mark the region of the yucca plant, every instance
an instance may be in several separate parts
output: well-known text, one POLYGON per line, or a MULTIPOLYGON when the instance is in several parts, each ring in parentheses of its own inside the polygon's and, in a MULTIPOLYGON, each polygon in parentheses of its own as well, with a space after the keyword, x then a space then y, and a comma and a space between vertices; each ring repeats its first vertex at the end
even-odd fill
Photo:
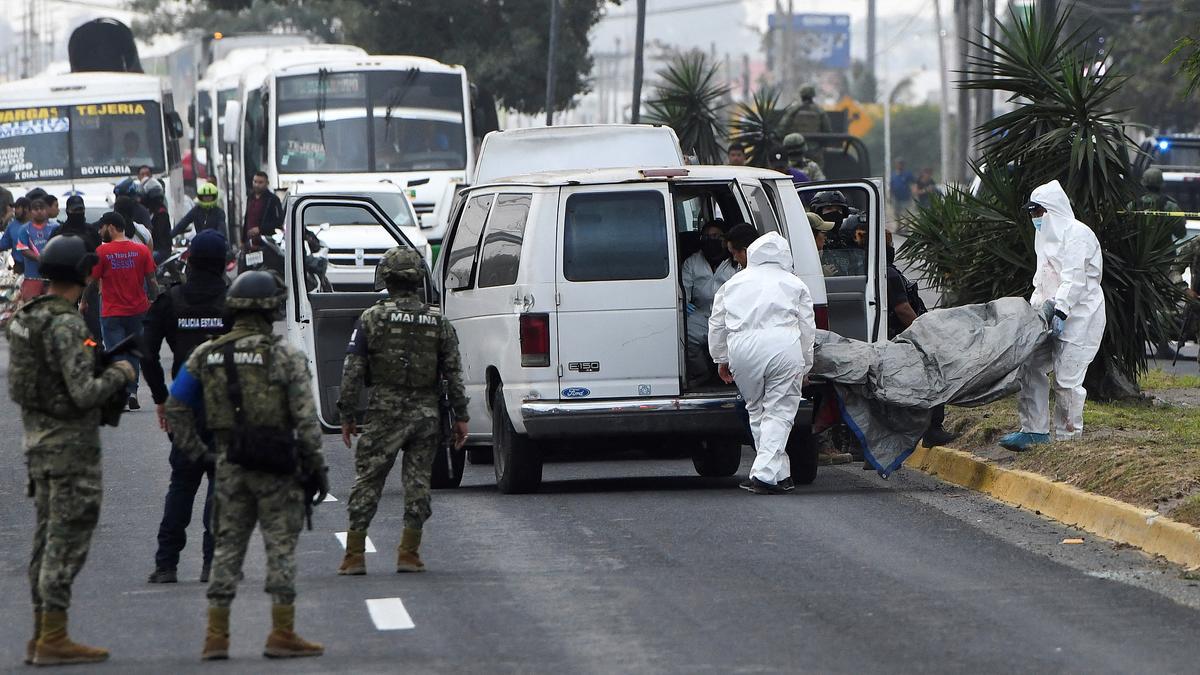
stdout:
POLYGON ((1177 40, 1173 49, 1164 59, 1164 64, 1182 55, 1182 60, 1177 73, 1185 78, 1184 96, 1189 95, 1200 88, 1200 39, 1189 34, 1177 40))
POLYGON ((981 160, 974 168, 982 183, 976 194, 956 189, 903 219, 911 234, 899 253, 913 261, 953 304, 985 302, 1006 295, 1029 295, 1034 268, 1033 229, 1023 207, 1034 187, 1057 178, 1070 196, 1077 218, 1094 229, 1104 252, 1105 277, 1102 282, 1107 304, 1107 325, 1104 341, 1085 382, 1091 396, 1110 399, 1137 395, 1137 375, 1146 369, 1145 344, 1158 342, 1166 333, 1168 318, 1180 295, 1169 277, 1175 249, 1167 221, 1129 215, 1124 210, 1133 199, 1136 182, 1131 175, 1131 160, 1139 149, 1124 133, 1118 114, 1106 104, 1125 79, 1097 62, 1087 45, 1091 35, 1069 30, 1069 12, 1054 22, 1041 21, 1036 12, 1017 12, 996 39, 978 42, 981 56, 969 62, 960 87, 1007 92, 1016 108, 977 127, 981 160))
POLYGON ((790 130, 795 110, 790 104, 780 105, 780 91, 771 87, 762 87, 753 93, 750 102, 739 102, 733 118, 731 140, 745 145, 749 156, 749 162, 752 166, 767 167, 767 153, 782 146, 783 139, 790 130))
POLYGON ((685 153, 695 155, 702 164, 722 164, 723 142, 727 136, 725 125, 725 107, 730 88, 722 82, 719 67, 703 52, 693 50, 675 56, 658 75, 661 82, 656 88, 655 95, 647 104, 647 122, 669 126, 676 132, 685 153))

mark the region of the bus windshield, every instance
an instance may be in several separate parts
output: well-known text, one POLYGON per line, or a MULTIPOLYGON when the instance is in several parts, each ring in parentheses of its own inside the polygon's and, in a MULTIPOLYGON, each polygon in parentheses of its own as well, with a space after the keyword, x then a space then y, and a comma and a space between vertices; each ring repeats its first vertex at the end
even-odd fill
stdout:
POLYGON ((0 109, 0 182, 36 180, 126 176, 135 174, 140 166, 148 166, 156 173, 165 171, 161 105, 152 101, 69 105, 52 107, 17 109, 0 109))
POLYGON ((278 82, 276 160, 281 173, 358 173, 424 170, 463 170, 466 165, 466 135, 461 74, 428 73, 413 69, 405 71, 331 72, 283 77, 278 82))

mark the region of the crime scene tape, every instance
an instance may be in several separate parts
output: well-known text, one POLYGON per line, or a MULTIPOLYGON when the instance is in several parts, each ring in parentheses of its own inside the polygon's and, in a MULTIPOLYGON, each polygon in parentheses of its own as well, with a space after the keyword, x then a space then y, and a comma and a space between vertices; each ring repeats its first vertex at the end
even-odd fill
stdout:
POLYGON ((1148 210, 1144 211, 1123 211, 1117 212, 1123 215, 1146 215, 1166 217, 1200 218, 1200 212, 1166 211, 1157 211, 1148 210))

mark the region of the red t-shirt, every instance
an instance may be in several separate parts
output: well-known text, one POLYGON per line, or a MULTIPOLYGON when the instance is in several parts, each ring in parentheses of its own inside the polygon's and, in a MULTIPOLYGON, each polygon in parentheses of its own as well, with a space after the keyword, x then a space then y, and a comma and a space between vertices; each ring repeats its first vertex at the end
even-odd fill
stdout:
POLYGON ((125 240, 102 244, 96 251, 99 261, 92 271, 92 276, 100 281, 102 317, 113 317, 132 316, 146 312, 151 307, 145 288, 145 277, 155 271, 156 266, 147 247, 139 242, 125 240))

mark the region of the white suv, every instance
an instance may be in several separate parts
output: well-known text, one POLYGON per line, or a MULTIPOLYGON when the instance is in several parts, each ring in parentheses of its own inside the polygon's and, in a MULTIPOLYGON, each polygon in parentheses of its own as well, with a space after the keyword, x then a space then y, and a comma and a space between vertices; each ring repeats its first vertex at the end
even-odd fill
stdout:
MULTIPOLYGON (((886 339, 881 302, 885 277, 878 190, 868 181, 829 182, 801 189, 801 194, 836 188, 871 216, 871 248, 862 253, 865 275, 826 279, 801 199, 788 176, 773 171, 734 167, 691 166, 667 168, 623 168, 535 173, 473 186, 460 193, 433 276, 441 288, 442 313, 457 327, 470 407, 470 457, 474 463, 494 458, 497 485, 503 493, 529 492, 538 489, 545 452, 571 439, 646 436, 689 445, 697 473, 708 476, 732 475, 739 468, 741 444, 749 439, 742 402, 735 388, 721 385, 688 390, 685 369, 685 302, 679 274, 683 260, 698 248, 700 228, 709 220, 720 216, 726 224, 751 223, 761 232, 777 231, 791 242, 796 272, 811 288, 819 326, 870 341, 886 339)), ((810 435, 811 404, 801 408, 789 447, 796 483, 812 482, 816 472, 816 451, 810 435)))

